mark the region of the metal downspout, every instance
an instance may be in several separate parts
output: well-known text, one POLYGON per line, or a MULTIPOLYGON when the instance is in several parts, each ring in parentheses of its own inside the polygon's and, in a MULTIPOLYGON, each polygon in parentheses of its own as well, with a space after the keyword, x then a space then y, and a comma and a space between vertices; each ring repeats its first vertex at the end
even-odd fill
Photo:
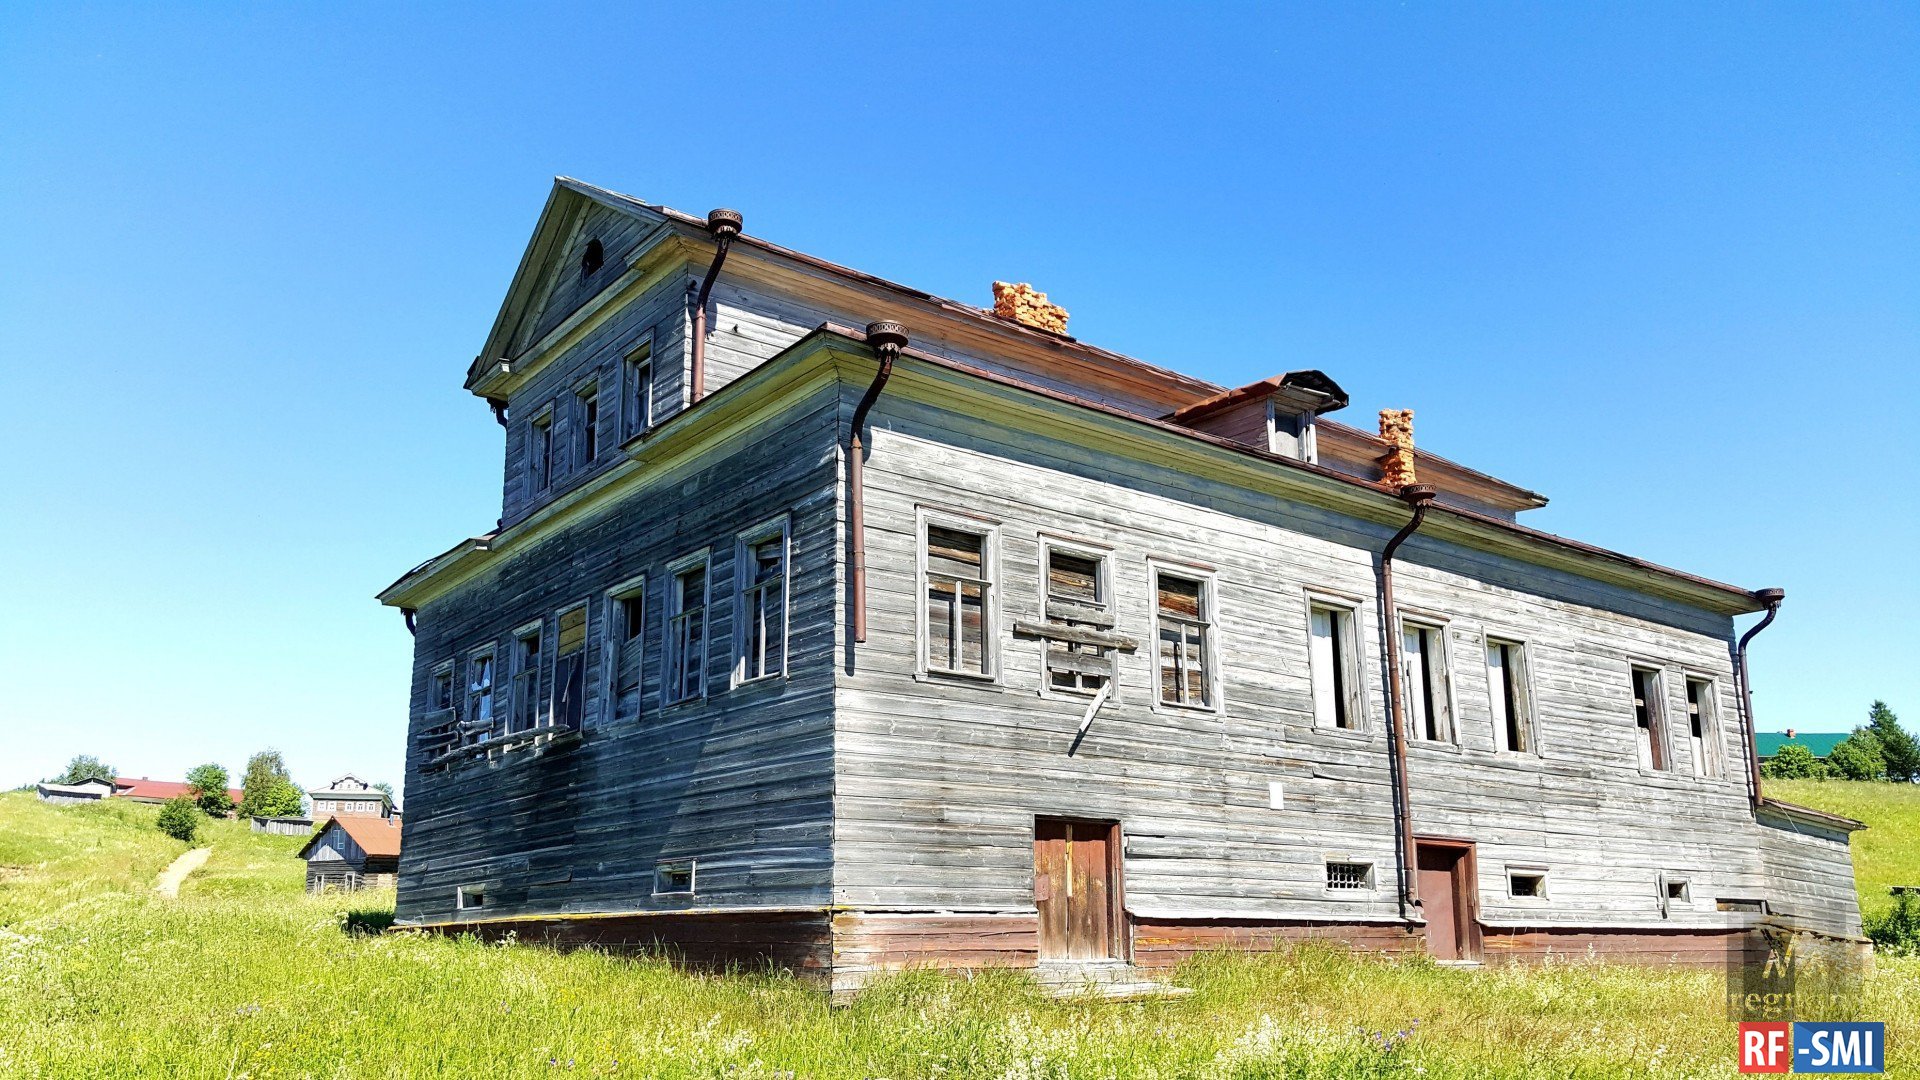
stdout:
POLYGON ((1381 555, 1380 581, 1383 628, 1389 669, 1387 683, 1390 718, 1390 740, 1396 832, 1400 850, 1399 884, 1402 919, 1414 921, 1421 904, 1417 886, 1417 849, 1412 827, 1407 762, 1399 632, 1393 589, 1392 566, 1397 549, 1422 525, 1427 510, 1437 494, 1431 485, 1409 484, 1400 489, 1397 496, 1412 506, 1413 516, 1391 539, 1381 555))
POLYGON ((732 240, 742 231, 743 215, 731 209, 719 208, 710 211, 707 222, 709 231, 717 239, 715 256, 700 285, 695 299, 689 376, 690 403, 702 400, 705 389, 705 355, 708 320, 706 310, 711 291, 729 251, 732 240))
POLYGON ((1738 641, 1736 652, 1735 674, 1744 729, 1748 763, 1748 776, 1751 807, 1757 811, 1762 803, 1761 779, 1757 751, 1757 735, 1752 709, 1747 659, 1749 642, 1774 621, 1785 596, 1784 590, 1777 588, 1756 590, 1754 597, 1765 605, 1765 615, 1759 622, 1744 633, 1738 641))
POLYGON ((869 413, 890 377, 896 360, 908 341, 904 325, 891 321, 869 323, 866 329, 867 342, 879 361, 878 371, 855 410, 852 421, 848 455, 848 514, 853 638, 856 643, 865 643, 868 637, 867 624, 866 552, 864 525, 863 461, 865 452, 862 431, 869 413))

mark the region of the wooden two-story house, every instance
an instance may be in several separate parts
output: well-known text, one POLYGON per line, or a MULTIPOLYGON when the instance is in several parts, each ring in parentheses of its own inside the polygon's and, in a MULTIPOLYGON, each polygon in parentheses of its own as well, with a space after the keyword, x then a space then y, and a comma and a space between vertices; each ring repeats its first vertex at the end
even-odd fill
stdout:
POLYGON ((951 302, 743 234, 737 213, 697 218, 564 178, 557 181, 493 329, 465 381, 505 429, 504 500, 499 526, 419 565, 382 593, 416 632, 397 919, 403 925, 671 947, 690 960, 771 958, 853 989, 875 972, 912 964, 1166 963, 1203 948, 1318 938, 1470 961, 1568 954, 1716 964, 1761 920, 1845 939, 1859 934, 1846 820, 1767 799, 1756 776, 1735 619, 1777 608, 1780 594, 1731 586, 1534 530, 1518 519, 1543 497, 1413 446, 1409 414, 1387 413, 1377 433, 1333 419, 1348 398, 1330 373, 1302 369, 1233 389, 1078 342, 1043 295, 998 284, 992 310, 951 302))

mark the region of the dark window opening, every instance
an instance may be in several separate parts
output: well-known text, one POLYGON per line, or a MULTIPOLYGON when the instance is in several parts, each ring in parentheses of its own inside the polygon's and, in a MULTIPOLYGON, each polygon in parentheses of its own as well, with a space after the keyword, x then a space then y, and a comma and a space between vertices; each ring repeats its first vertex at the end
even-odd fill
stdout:
POLYGON ((1544 899, 1546 895, 1546 875, 1540 872, 1511 872, 1509 876, 1509 895, 1515 898, 1529 898, 1544 899))
POLYGON ((603 244, 596 237, 589 240, 582 255, 580 266, 581 276, 583 280, 591 276, 603 267, 605 260, 603 244))

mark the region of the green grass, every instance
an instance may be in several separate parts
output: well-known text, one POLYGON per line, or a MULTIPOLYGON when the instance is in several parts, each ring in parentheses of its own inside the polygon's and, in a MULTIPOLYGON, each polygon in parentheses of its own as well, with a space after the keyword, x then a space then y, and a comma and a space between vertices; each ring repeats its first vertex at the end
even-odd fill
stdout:
POLYGON ((1867 822, 1869 829, 1853 834, 1852 850, 1863 913, 1882 911, 1892 906, 1889 885, 1920 885, 1920 785, 1810 780, 1765 780, 1765 793, 1771 797, 1867 822))
MULTIPOLYGON (((347 932, 357 912, 376 921, 390 913, 392 894, 304 897, 293 839, 257 836, 237 824, 214 824, 207 833, 216 855, 173 902, 151 894, 151 878, 183 848, 152 829, 150 807, 48 807, 23 794, 0 794, 0 863, 13 868, 0 883, 0 1076, 522 1077, 570 1074, 642 1077, 1413 1077, 1732 1076, 1733 1028, 1721 1012, 1722 976, 1581 964, 1474 970, 1361 958, 1321 949, 1197 958, 1175 974, 1192 996, 1122 1005, 1046 1000, 1025 977, 1005 972, 966 979, 919 972, 886 981, 838 1010, 814 987, 774 973, 690 976, 657 961, 424 936, 347 932)), ((1868 986, 1864 1016, 1890 1021, 1890 1068, 1920 1072, 1920 960, 1883 961, 1868 986)))

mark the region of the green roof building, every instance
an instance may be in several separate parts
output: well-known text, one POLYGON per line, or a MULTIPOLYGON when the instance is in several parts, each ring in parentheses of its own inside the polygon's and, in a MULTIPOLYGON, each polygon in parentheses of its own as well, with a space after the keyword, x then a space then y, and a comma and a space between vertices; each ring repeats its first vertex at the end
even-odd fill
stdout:
POLYGON ((1757 755, 1763 762, 1776 755, 1783 746, 1793 744, 1805 747, 1817 758, 1825 759, 1837 745, 1849 737, 1850 732, 1799 732, 1792 728, 1782 732, 1756 734, 1757 755))

